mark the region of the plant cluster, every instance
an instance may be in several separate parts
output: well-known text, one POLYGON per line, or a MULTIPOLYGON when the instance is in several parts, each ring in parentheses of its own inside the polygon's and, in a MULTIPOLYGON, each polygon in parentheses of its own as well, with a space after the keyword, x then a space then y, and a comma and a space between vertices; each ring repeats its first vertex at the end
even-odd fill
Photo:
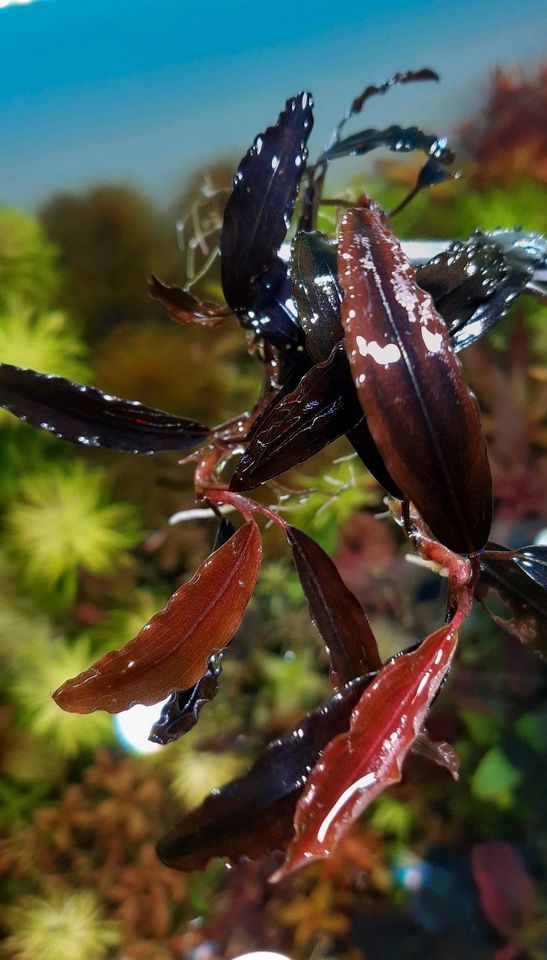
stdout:
POLYGON ((192 292, 151 279, 151 291, 178 323, 216 327, 234 315, 247 332, 250 351, 263 364, 264 391, 252 410, 214 428, 56 376, 0 363, 0 404, 22 419, 73 443, 139 455, 193 449, 196 499, 221 517, 215 548, 193 576, 123 649, 109 652, 54 691, 55 702, 67 712, 122 711, 137 703, 154 704, 167 699, 150 737, 163 745, 191 729, 220 686, 222 656, 238 628, 255 587, 261 559, 261 533, 255 517, 263 517, 286 535, 312 618, 327 648, 333 695, 287 734, 272 741, 246 774, 210 795, 158 844, 164 863, 184 870, 202 868, 214 855, 234 860, 286 849, 277 879, 312 861, 329 856, 352 823, 385 788, 401 779, 403 762, 410 752, 431 759, 457 776, 458 762, 452 746, 431 740, 424 723, 455 656, 459 628, 476 601, 485 604, 494 593, 510 611, 505 620, 492 610, 495 621, 543 657, 547 649, 546 548, 529 545, 513 551, 489 541, 492 515, 491 473, 476 402, 468 388, 456 354, 489 332, 522 293, 544 299, 545 291, 536 275, 547 259, 547 242, 542 236, 517 230, 492 230, 455 243, 432 259, 412 263, 391 229, 391 218, 419 192, 449 178, 453 155, 443 140, 414 127, 368 128, 345 137, 345 123, 360 113, 368 99, 399 83, 437 79, 431 70, 399 74, 380 87, 368 87, 352 104, 315 164, 308 164, 307 142, 313 126, 313 101, 307 92, 289 99, 276 124, 258 136, 238 167, 223 217, 220 244, 222 286, 226 304, 198 300, 192 292), (322 546, 247 491, 272 481, 343 435, 386 492, 388 509, 419 557, 447 574, 446 622, 417 645, 383 662, 366 616, 322 546), (323 196, 329 165, 340 157, 366 154, 380 145, 394 152, 422 151, 427 157, 412 191, 389 216, 365 195, 351 202, 323 196), (317 230, 318 210, 331 204, 341 210, 336 239, 317 230), (223 513, 238 511, 244 521, 236 530, 223 513), (296 209, 295 228, 289 253, 284 245, 296 209), (241 456, 229 477, 232 459, 241 456))

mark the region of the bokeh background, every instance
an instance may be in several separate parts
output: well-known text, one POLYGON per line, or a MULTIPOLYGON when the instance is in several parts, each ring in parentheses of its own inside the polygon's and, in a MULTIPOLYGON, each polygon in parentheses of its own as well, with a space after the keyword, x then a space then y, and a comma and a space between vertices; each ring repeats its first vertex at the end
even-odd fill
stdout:
MULTIPOLYGON (((418 759, 407 762, 403 784, 377 800, 329 860, 273 887, 267 883, 276 859, 227 869, 218 859, 203 873, 183 875, 166 870, 155 859, 154 843, 169 821, 249 765, 259 748, 328 696, 326 663, 307 616, 299 585, 278 536, 271 532, 256 594, 225 664, 221 692, 189 735, 160 751, 146 752, 146 718, 134 714, 120 727, 108 715, 63 715, 48 693, 103 651, 126 642, 202 561, 215 534, 208 520, 167 526, 173 512, 192 506, 191 470, 169 455, 143 459, 72 448, 0 412, 0 877, 2 957, 29 960, 227 960, 253 949, 278 949, 294 959, 441 960, 455 957, 539 960, 547 956, 545 788, 547 735, 544 668, 477 608, 464 629, 457 664, 431 718, 433 736, 454 742, 462 763, 460 782, 418 759)), ((286 98, 305 87, 315 93, 314 155, 353 96, 396 70, 428 66, 440 71, 442 82, 398 89, 368 105, 366 125, 416 124, 451 139, 463 177, 419 197, 395 222, 399 235, 412 238, 466 237, 476 228, 515 227, 547 232, 547 67, 541 60, 547 26, 544 4, 462 0, 458 5, 418 2, 277 3, 261 8, 249 2, 194 4, 172 0, 43 0, 23 5, 0 2, 0 360, 95 384, 104 390, 214 424, 248 407, 259 389, 260 369, 246 354, 244 334, 233 324, 217 330, 176 327, 147 295, 146 277, 153 271, 170 283, 194 282, 197 293, 218 298, 217 230, 234 166, 257 133, 274 121, 286 98)), ((382 493, 341 441, 287 478, 289 516, 327 548, 369 615, 385 657, 425 635, 443 616, 439 579, 406 561, 398 531, 381 519, 382 493)), ((465 352, 466 371, 481 404, 494 478, 496 515, 493 539, 516 546, 547 537, 547 333, 540 309, 522 302, 489 338, 465 352)), ((348 197, 366 190, 390 208, 413 183, 419 161, 378 154, 373 162, 341 162, 329 186, 348 197)))

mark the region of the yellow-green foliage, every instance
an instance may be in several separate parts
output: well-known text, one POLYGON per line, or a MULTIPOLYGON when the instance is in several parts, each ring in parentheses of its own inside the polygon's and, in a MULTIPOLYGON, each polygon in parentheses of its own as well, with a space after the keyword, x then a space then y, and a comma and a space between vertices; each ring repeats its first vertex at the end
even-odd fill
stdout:
POLYGON ((48 306, 60 285, 60 276, 56 265, 57 257, 56 247, 48 240, 42 227, 36 219, 23 211, 0 207, 0 301, 8 296, 17 295, 25 299, 37 309, 48 306))
POLYGON ((8 508, 5 519, 6 541, 26 581, 33 589, 56 590, 64 602, 73 599, 76 591, 78 573, 84 571, 94 574, 113 574, 124 560, 124 551, 135 544, 138 538, 138 528, 134 509, 128 504, 109 502, 109 491, 104 473, 100 470, 90 470, 82 462, 74 461, 29 473, 22 483, 19 495, 8 508))
POLYGON ((101 960, 110 948, 118 944, 121 939, 121 929, 118 924, 103 918, 95 893, 90 890, 81 890, 73 892, 54 891, 46 897, 27 897, 17 906, 9 908, 6 919, 13 933, 6 942, 7 955, 17 960, 101 960))
POLYGON ((13 295, 0 302, 0 358, 1 362, 34 369, 41 372, 58 374, 79 381, 87 381, 90 377, 90 369, 84 361, 86 349, 82 342, 71 330, 66 316, 58 310, 37 312, 20 295, 13 295))
POLYGON ((113 740, 112 718, 103 711, 84 716, 60 710, 51 697, 51 693, 68 678, 76 675, 88 667, 95 657, 89 637, 82 635, 71 643, 64 639, 43 636, 28 637, 24 651, 20 651, 16 661, 16 670, 9 695, 17 707, 21 723, 35 734, 45 739, 63 756, 70 757, 113 740))

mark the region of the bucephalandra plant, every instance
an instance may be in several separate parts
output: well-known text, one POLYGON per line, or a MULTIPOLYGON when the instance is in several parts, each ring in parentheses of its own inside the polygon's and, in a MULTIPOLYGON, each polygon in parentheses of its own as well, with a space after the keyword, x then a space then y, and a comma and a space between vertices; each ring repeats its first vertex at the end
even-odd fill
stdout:
POLYGON ((214 792, 167 835, 157 848, 164 863, 184 870, 202 868, 213 855, 233 860, 287 850, 276 879, 315 859, 327 857, 342 834, 380 792, 399 780, 408 751, 419 752, 457 775, 458 760, 449 744, 430 741, 424 723, 456 653, 459 627, 475 603, 495 591, 511 613, 500 625, 543 656, 547 653, 547 550, 533 545, 513 551, 489 542, 492 513, 490 469, 476 401, 467 386, 457 353, 489 331, 522 293, 543 300, 547 241, 536 233, 497 230, 452 243, 428 261, 411 262, 393 232, 390 219, 419 191, 449 177, 453 155, 444 140, 414 127, 368 128, 345 137, 345 123, 360 112, 368 99, 398 83, 438 79, 428 70, 399 74, 380 86, 369 86, 352 104, 316 163, 309 164, 307 144, 313 125, 313 101, 307 92, 289 99, 276 124, 258 136, 237 169, 223 218, 220 242, 222 286, 226 304, 199 301, 191 292, 151 278, 151 290, 177 322, 216 326, 235 316, 247 332, 250 352, 263 364, 264 388, 253 410, 212 428, 51 375, 0 363, 0 404, 20 418, 72 442, 137 454, 194 449, 196 502, 220 516, 214 551, 133 639, 60 686, 53 695, 58 706, 69 712, 124 711, 136 703, 165 703, 150 736, 161 744, 187 733, 219 689, 222 655, 234 637, 255 587, 261 560, 260 518, 273 523, 286 536, 314 622, 327 648, 333 694, 327 703, 306 715, 296 728, 267 747, 246 774, 214 792), (416 555, 447 574, 446 621, 420 643, 382 664, 375 638, 360 605, 345 585, 330 558, 315 541, 247 493, 307 459, 344 434, 386 493, 389 512, 405 532, 416 555), (427 157, 412 191, 390 215, 364 195, 351 203, 323 196, 328 167, 339 157, 364 154, 380 146, 395 152, 420 151, 427 157), (318 211, 324 203, 340 210, 336 237, 316 230, 318 211), (236 528, 222 513, 228 509, 244 521, 236 528))

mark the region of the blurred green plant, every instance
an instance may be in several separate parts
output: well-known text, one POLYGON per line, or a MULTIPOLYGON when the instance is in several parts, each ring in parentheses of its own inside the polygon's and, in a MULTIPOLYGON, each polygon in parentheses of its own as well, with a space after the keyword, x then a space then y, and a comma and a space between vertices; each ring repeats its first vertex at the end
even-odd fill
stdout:
POLYGON ((61 285, 61 276, 57 266, 58 250, 36 218, 22 211, 8 208, 0 208, 0 303, 8 296, 16 295, 23 298, 39 311, 49 306, 61 285))
POLYGON ((12 934, 5 943, 7 955, 17 960, 86 960, 101 960, 111 948, 121 942, 120 924, 104 919, 95 894, 90 890, 72 891, 52 891, 48 897, 29 897, 7 911, 6 920, 12 934))

